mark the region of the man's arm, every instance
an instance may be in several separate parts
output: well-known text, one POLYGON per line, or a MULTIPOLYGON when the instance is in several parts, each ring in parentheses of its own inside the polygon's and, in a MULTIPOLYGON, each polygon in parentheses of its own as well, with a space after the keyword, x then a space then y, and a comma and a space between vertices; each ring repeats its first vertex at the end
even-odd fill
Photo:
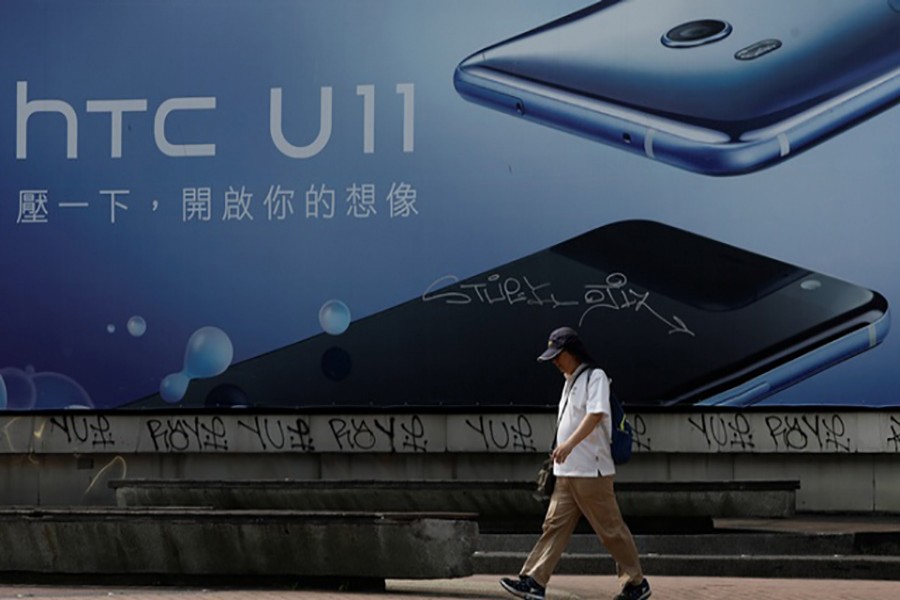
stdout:
POLYGON ((555 463, 563 463, 575 447, 591 434, 600 423, 604 417, 604 413, 587 413, 571 436, 561 444, 554 449, 551 455, 555 463))

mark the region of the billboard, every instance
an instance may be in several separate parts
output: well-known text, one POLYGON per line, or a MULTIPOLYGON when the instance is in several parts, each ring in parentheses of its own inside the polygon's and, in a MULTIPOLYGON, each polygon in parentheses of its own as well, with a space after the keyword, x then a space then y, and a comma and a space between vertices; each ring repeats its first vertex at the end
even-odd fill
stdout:
POLYGON ((560 375, 534 361, 554 326, 578 327, 626 406, 793 405, 896 406, 900 401, 900 342, 890 332, 890 308, 900 297, 897 224, 900 139, 900 4, 890 0, 792 2, 790 9, 708 0, 662 7, 640 0, 602 2, 353 0, 9 1, 3 7, 0 77, 0 267, 4 281, 0 317, 0 408, 12 411, 70 408, 133 409, 168 407, 388 408, 451 409, 555 406, 560 375))

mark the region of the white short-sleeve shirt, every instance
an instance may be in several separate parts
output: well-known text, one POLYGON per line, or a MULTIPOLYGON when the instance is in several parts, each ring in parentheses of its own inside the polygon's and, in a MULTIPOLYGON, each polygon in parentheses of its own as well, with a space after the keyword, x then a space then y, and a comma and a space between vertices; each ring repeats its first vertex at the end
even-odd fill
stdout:
POLYGON ((567 379, 559 404, 559 425, 557 433, 557 445, 561 444, 572 435, 587 414, 603 414, 603 419, 591 434, 575 447, 564 463, 554 463, 554 472, 556 476, 581 477, 596 477, 600 475, 606 476, 615 474, 615 467, 611 454, 610 442, 612 434, 609 379, 602 369, 581 366, 567 379))

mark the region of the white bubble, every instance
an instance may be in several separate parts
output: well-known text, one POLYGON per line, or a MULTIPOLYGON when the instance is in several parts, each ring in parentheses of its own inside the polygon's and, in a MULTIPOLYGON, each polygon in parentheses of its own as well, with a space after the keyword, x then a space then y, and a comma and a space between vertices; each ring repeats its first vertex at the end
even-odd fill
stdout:
POLYGON ((320 325, 324 331, 332 335, 339 335, 345 332, 348 328, 350 324, 351 318, 350 310, 346 304, 339 300, 329 300, 323 304, 319 311, 318 317, 320 325))
POLYGON ((113 324, 108 324, 106 328, 107 332, 111 334, 115 333, 116 331, 116 326, 113 324))
POLYGON ((130 318, 127 323, 127 331, 134 337, 141 337, 147 331, 147 325, 144 318, 136 315, 130 318))

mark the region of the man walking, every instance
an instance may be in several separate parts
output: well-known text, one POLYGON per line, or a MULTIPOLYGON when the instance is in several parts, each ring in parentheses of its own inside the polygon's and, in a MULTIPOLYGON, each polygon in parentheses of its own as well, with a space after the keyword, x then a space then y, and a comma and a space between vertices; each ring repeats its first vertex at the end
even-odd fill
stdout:
POLYGON ((576 330, 563 326, 550 334, 547 349, 538 357, 539 361, 552 361, 565 378, 558 414, 557 435, 552 455, 557 480, 543 524, 543 533, 522 567, 518 579, 504 578, 500 583, 504 589, 525 600, 544 600, 546 586, 582 514, 584 515, 616 563, 618 576, 622 589, 614 600, 645 600, 651 596, 650 587, 642 572, 637 549, 630 531, 622 518, 616 499, 613 484, 615 469, 610 447, 612 433, 609 382, 605 372, 595 367, 576 330))

